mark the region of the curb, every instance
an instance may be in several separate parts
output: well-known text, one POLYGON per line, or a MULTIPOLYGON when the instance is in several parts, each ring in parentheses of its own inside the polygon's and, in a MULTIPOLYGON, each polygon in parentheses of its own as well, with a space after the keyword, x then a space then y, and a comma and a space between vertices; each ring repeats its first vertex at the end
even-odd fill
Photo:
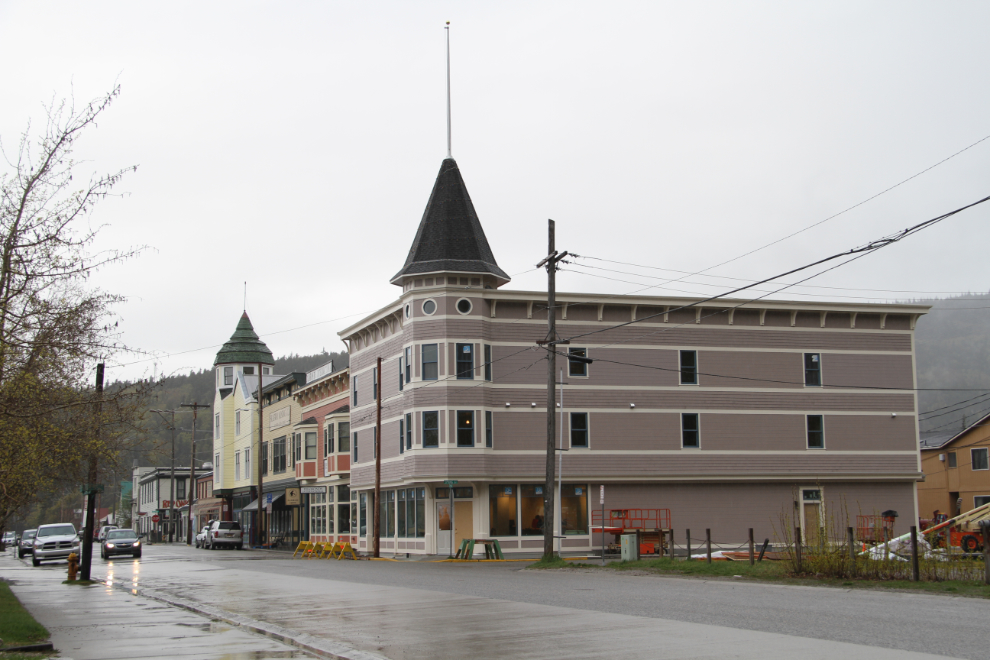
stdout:
POLYGON ((113 586, 121 590, 182 609, 268 637, 324 658, 335 660, 388 660, 385 656, 353 648, 342 643, 335 642, 239 614, 234 613, 212 606, 146 589, 134 589, 123 580, 113 582, 113 586))

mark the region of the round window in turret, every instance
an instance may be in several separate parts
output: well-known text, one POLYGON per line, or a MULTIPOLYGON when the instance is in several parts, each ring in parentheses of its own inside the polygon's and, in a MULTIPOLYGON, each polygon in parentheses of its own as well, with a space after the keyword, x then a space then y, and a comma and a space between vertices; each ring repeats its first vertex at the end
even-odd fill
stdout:
POLYGON ((437 308, 435 301, 431 300, 426 300, 422 306, 423 311, 426 315, 430 315, 434 314, 437 308))
POLYGON ((472 309, 472 303, 467 298, 463 298, 458 300, 456 307, 457 311, 462 314, 469 314, 472 309))

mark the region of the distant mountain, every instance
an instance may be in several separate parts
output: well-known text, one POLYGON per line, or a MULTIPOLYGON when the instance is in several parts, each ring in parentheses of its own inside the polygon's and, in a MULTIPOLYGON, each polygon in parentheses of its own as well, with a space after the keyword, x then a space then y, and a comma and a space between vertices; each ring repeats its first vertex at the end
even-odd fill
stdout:
POLYGON ((916 363, 919 391, 918 396, 919 410, 922 414, 921 431, 934 433, 960 430, 980 417, 990 412, 990 294, 969 294, 945 299, 911 301, 934 306, 930 312, 919 319, 916 330, 916 363))

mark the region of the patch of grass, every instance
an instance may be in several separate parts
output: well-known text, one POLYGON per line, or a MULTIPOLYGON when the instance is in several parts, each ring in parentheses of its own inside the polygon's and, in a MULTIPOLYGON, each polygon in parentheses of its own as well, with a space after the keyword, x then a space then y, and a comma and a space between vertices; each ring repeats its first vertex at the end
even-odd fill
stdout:
POLYGON ((526 567, 528 569, 553 569, 569 567, 572 562, 569 562, 556 555, 542 557, 540 560, 526 567))
POLYGON ((33 618, 21 604, 11 591, 7 583, 0 579, 0 637, 6 646, 16 646, 40 642, 48 639, 49 635, 48 631, 33 618))
POLYGON ((818 586, 844 588, 906 590, 928 593, 984 598, 990 599, 990 586, 979 581, 956 580, 915 582, 908 580, 883 580, 831 578, 813 575, 796 576, 791 573, 788 563, 779 561, 764 561, 751 566, 745 561, 713 561, 711 565, 705 561, 659 558, 628 562, 612 562, 603 567, 593 563, 569 563, 574 568, 636 572, 649 574, 692 577, 731 578, 738 576, 748 579, 806 586, 818 586))

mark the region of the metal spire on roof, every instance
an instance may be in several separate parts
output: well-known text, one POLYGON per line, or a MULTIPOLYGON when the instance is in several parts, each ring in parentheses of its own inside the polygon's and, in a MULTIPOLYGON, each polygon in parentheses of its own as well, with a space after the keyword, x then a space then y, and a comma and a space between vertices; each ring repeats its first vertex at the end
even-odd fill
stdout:
POLYGON ((449 27, 450 23, 448 20, 445 25, 446 41, 446 65, 447 85, 446 90, 447 94, 446 98, 447 114, 447 159, 452 158, 451 143, 451 116, 450 83, 450 59, 449 36, 449 27))

